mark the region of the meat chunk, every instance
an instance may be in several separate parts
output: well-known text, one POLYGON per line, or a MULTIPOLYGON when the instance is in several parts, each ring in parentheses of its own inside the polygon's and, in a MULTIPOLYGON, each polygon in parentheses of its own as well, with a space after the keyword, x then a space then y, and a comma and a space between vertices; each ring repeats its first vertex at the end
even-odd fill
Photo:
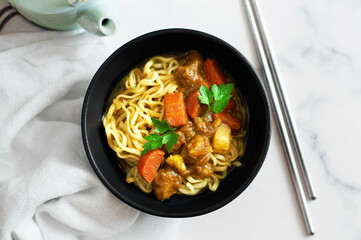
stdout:
POLYGON ((186 140, 187 141, 188 141, 194 137, 195 133, 194 126, 193 127, 193 122, 189 121, 186 125, 183 126, 178 130, 182 132, 186 140))
POLYGON ((181 131, 178 130, 174 132, 179 135, 177 144, 173 146, 173 151, 171 152, 177 151, 186 141, 186 139, 184 133, 181 131))
POLYGON ((193 176, 198 179, 204 179, 212 175, 214 171, 214 167, 213 164, 208 161, 206 164, 195 164, 191 169, 192 173, 192 177, 193 176))
POLYGON ((198 131, 209 137, 214 133, 215 129, 213 126, 211 121, 208 121, 200 117, 196 117, 194 120, 194 123, 197 131, 198 131))
POLYGON ((203 63, 204 61, 202 55, 197 51, 190 51, 185 58, 185 62, 184 65, 177 67, 179 68, 175 71, 175 75, 180 85, 184 85, 188 88, 194 88, 194 89, 198 88, 202 85, 207 86, 205 87, 210 87, 210 85, 208 81, 201 75, 201 72, 203 67, 203 63))
POLYGON ((186 163, 193 163, 199 161, 203 162, 208 161, 209 157, 209 152, 210 154, 213 150, 209 140, 206 136, 198 134, 197 133, 186 145, 187 154, 189 157, 185 159, 186 163))
POLYGON ((194 137, 193 137, 187 146, 187 149, 190 157, 196 158, 204 155, 208 153, 212 152, 212 148, 210 144, 209 139, 205 136, 198 134, 194 137))
POLYGON ((161 168, 157 173, 152 183, 152 185, 154 192, 155 196, 160 200, 164 200, 170 198, 180 186, 182 181, 182 179, 180 175, 171 169, 165 168, 166 169, 161 168))

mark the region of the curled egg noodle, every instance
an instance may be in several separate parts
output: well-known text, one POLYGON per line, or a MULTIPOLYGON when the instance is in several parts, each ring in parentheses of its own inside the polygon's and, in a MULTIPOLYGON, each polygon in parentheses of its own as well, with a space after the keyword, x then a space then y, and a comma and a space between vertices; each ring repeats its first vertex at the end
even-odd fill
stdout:
MULTIPOLYGON (((122 81, 120 89, 103 118, 103 123, 108 143, 111 148, 118 156, 118 166, 124 166, 120 161, 125 161, 127 166, 127 171, 126 182, 134 184, 147 193, 152 192, 152 186, 145 181, 138 172, 137 165, 143 149, 143 145, 148 141, 143 137, 155 132, 155 128, 152 123, 151 119, 152 117, 160 120, 164 119, 164 106, 163 99, 166 94, 177 91, 179 86, 172 72, 178 68, 179 64, 178 60, 174 57, 165 57, 157 56, 150 59, 141 67, 134 68, 122 81)), ((244 143, 243 139, 245 132, 242 132, 238 135, 232 136, 231 151, 226 155, 215 153, 211 153, 210 160, 214 167, 214 172, 210 177, 203 179, 197 179, 191 176, 186 176, 182 178, 182 183, 177 193, 188 195, 194 195, 206 188, 214 191, 218 188, 220 180, 226 177, 228 169, 232 166, 241 166, 240 162, 235 160, 244 153, 244 143)), ((240 105, 240 99, 235 98, 239 107, 240 105)))

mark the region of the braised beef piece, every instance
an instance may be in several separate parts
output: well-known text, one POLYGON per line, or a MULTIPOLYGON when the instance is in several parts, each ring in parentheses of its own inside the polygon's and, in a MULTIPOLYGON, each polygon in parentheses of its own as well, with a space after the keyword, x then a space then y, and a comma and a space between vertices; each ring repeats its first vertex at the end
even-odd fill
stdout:
POLYGON ((167 168, 162 168, 160 169, 159 169, 152 183, 152 188, 153 186, 154 193, 159 200, 164 200, 170 198, 175 192, 179 187, 181 185, 182 179, 180 175, 176 172, 171 169, 167 168))
POLYGON ((198 161, 196 164, 189 166, 189 170, 190 170, 192 176, 198 179, 204 179, 212 175, 214 171, 214 167, 212 163, 208 161, 204 164, 198 164, 198 161))
POLYGON ((186 125, 183 126, 178 130, 182 132, 186 140, 187 141, 188 141, 193 138, 196 133, 194 127, 193 122, 189 121, 186 125))
POLYGON ((209 140, 210 139, 205 136, 200 134, 196 134, 189 142, 187 142, 181 153, 182 157, 184 158, 184 162, 187 164, 193 164, 198 161, 204 163, 208 161, 210 157, 209 155, 213 150, 209 140))
POLYGON ((179 130, 175 131, 175 133, 179 135, 178 142, 175 146, 174 144, 173 151, 171 152, 175 152, 178 151, 181 146, 186 142, 186 138, 183 132, 179 130))
POLYGON ((210 83, 203 77, 202 73, 203 63, 204 61, 202 55, 197 51, 190 51, 181 63, 182 65, 178 67, 179 68, 175 71, 175 75, 179 84, 191 89, 196 89, 203 85, 207 87, 210 87, 210 83))

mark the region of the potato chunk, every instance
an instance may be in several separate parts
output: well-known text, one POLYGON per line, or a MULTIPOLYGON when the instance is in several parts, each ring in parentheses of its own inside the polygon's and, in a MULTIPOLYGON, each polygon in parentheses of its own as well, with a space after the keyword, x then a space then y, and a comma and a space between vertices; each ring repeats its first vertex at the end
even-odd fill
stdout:
POLYGON ((183 157, 177 154, 176 155, 172 155, 170 156, 166 159, 166 163, 170 166, 175 168, 180 175, 186 175, 188 172, 186 168, 186 166, 184 162, 183 157))
POLYGON ((214 152, 225 154, 229 153, 231 144, 232 137, 231 136, 231 128, 227 125, 223 123, 222 123, 220 127, 215 131, 212 141, 212 145, 214 149, 214 152))

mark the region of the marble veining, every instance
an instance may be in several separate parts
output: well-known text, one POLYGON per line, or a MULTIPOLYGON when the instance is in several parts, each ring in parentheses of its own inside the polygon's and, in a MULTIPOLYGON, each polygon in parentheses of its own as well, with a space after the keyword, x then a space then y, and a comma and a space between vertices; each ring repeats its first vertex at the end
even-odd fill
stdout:
MULTIPOLYGON (((312 239, 361 240, 361 154, 360 150, 361 118, 361 1, 357 0, 344 1, 340 0, 297 0, 293 1, 283 0, 270 1, 258 0, 266 25, 274 52, 277 58, 288 102, 295 120, 304 154, 317 194, 317 200, 308 202, 316 233, 314 237, 307 237, 304 233, 304 226, 300 214, 294 214, 298 207, 296 198, 292 199, 288 209, 275 209, 276 213, 273 218, 283 216, 285 228, 272 229, 263 225, 259 228, 265 230, 264 234, 243 230, 241 234, 245 239, 312 239), (293 218, 298 221, 292 223, 293 218)), ((275 171, 276 158, 282 157, 282 147, 278 139, 278 135, 274 134, 275 145, 271 145, 271 149, 266 161, 272 161, 273 165, 267 165, 275 171), (276 144, 278 151, 271 150, 276 144)), ((289 189, 278 190, 281 197, 277 200, 284 204, 288 202, 285 191, 294 194, 291 184, 289 189)), ((233 206, 234 211, 242 215, 253 216, 254 212, 237 212, 237 207, 233 206)), ((266 184, 267 176, 262 174, 260 182, 266 184)), ((259 71, 259 62, 255 61, 255 66, 259 71)), ((254 182, 251 187, 258 188, 254 182)), ((261 214, 260 219, 268 217, 261 214)), ((271 182, 274 177, 268 177, 271 182)), ((274 201, 273 205, 280 204, 274 201)), ((196 220, 190 223, 197 224, 196 220)))
POLYGON ((342 188, 342 189, 353 192, 360 192, 361 194, 361 187, 357 185, 353 185, 346 182, 345 182, 333 173, 335 170, 331 168, 328 164, 329 159, 328 158, 327 152, 324 150, 320 149, 318 136, 317 133, 313 132, 310 137, 313 150, 317 152, 319 159, 323 166, 325 172, 327 176, 330 183, 330 184, 335 185, 342 188))

